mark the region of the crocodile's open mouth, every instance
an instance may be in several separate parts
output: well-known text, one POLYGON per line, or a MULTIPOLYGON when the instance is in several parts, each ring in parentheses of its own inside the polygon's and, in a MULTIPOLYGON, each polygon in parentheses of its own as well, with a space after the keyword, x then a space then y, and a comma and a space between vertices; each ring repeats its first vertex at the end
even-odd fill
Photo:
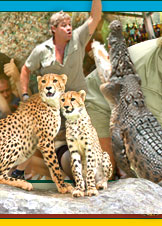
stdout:
POLYGON ((48 97, 53 97, 55 95, 55 91, 54 93, 49 91, 46 93, 47 98, 48 97))

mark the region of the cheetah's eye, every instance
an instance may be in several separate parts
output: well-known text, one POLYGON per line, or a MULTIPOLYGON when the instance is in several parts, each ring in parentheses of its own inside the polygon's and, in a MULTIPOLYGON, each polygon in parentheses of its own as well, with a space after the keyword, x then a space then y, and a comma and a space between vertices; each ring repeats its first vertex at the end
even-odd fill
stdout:
POLYGON ((46 80, 42 80, 42 83, 46 83, 46 80))
POLYGON ((75 99, 76 98, 71 98, 71 101, 74 101, 75 99))
POLYGON ((63 102, 66 100, 64 98, 60 100, 63 102))
POLYGON ((58 81, 55 79, 54 78, 53 83, 56 83, 58 81))

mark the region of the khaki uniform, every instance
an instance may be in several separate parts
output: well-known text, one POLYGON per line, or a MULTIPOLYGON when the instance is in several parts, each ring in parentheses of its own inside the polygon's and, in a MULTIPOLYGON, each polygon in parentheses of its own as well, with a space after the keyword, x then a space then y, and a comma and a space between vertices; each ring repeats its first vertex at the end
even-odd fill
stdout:
MULTIPOLYGON (((162 38, 158 38, 160 39, 155 39, 146 41, 135 45, 128 48, 131 58, 134 64, 136 70, 142 81, 142 85, 141 87, 145 97, 145 101, 148 108, 154 115, 162 126, 162 38)), ((110 136, 109 131, 109 124, 111 111, 109 106, 99 89, 101 82, 99 78, 96 70, 91 73, 91 74, 87 76, 86 80, 88 88, 88 93, 86 98, 86 102, 87 110, 91 118, 92 123, 96 129, 99 137, 102 138, 110 136)))
POLYGON ((25 63, 26 67, 28 67, 31 72, 38 70, 39 70, 40 75, 43 75, 47 73, 65 74, 69 77, 68 78, 66 86, 66 91, 75 90, 75 91, 79 91, 82 89, 86 91, 87 93, 87 88, 83 71, 83 60, 85 53, 85 47, 91 37, 89 34, 89 32, 87 20, 83 25, 74 30, 72 34, 72 38, 66 46, 64 55, 63 64, 59 63, 56 59, 55 52, 55 46, 53 43, 53 38, 50 39, 35 47, 25 63))
POLYGON ((89 74, 86 78, 87 88, 88 86, 88 92, 86 96, 86 102, 85 100, 86 108, 91 119, 93 125, 97 131, 98 136, 101 138, 108 137, 109 135, 109 124, 111 112, 110 108, 107 101, 105 99, 100 90, 101 81, 99 77, 98 76, 97 70, 95 70, 89 74))

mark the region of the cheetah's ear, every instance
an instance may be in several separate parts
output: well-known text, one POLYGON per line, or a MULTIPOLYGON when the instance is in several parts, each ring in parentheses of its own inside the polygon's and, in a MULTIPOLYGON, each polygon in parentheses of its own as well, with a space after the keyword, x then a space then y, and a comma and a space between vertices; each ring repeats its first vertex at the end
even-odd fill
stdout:
POLYGON ((80 90, 79 93, 83 101, 85 101, 86 93, 84 90, 80 90))
POLYGON ((42 76, 38 75, 37 78, 37 79, 38 84, 42 76))
POLYGON ((67 81, 67 75, 63 74, 61 75, 64 82, 65 85, 67 81))

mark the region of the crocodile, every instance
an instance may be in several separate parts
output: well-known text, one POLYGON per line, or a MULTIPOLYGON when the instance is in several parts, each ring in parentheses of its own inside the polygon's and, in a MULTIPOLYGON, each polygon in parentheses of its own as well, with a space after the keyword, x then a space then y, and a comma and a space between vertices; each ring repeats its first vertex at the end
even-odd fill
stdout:
POLYGON ((122 32, 122 24, 116 20, 110 24, 111 31, 108 39, 110 47, 109 55, 112 68, 112 71, 107 82, 100 86, 101 91, 110 104, 112 108, 110 123, 110 130, 112 138, 112 148, 118 166, 130 176, 144 178, 156 183, 162 184, 162 128, 160 124, 154 116, 148 109, 145 103, 144 96, 141 89, 141 80, 136 72, 128 51, 122 32))
POLYGON ((109 56, 111 64, 112 69, 111 74, 109 77, 110 78, 115 76, 116 77, 120 77, 131 74, 136 74, 136 72, 134 66, 127 48, 125 39, 123 35, 122 30, 123 30, 121 22, 117 20, 115 20, 111 22, 109 26, 110 30, 110 33, 108 37, 109 52, 109 56))

